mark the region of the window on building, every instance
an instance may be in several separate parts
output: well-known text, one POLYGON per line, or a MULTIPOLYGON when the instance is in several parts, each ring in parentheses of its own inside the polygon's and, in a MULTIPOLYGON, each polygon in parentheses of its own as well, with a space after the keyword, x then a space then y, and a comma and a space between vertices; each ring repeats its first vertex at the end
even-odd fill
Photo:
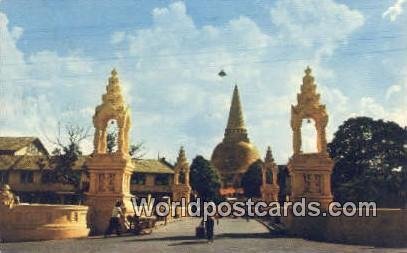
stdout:
POLYGON ((160 174, 155 176, 155 185, 169 185, 169 175, 167 174, 160 174))
POLYGON ((146 176, 145 174, 135 173, 133 174, 132 175, 131 180, 131 184, 140 185, 145 185, 146 181, 146 176))
POLYGON ((49 170, 44 170, 43 172, 42 170, 41 178, 41 182, 45 184, 49 184, 54 182, 55 177, 55 173, 54 175, 53 171, 49 170))
POLYGON ((21 171, 20 174, 20 182, 24 184, 26 184, 33 183, 34 179, 33 181, 34 176, 32 171, 21 171))
POLYGON ((8 179, 9 175, 8 171, 0 171, 0 184, 8 184, 8 179))

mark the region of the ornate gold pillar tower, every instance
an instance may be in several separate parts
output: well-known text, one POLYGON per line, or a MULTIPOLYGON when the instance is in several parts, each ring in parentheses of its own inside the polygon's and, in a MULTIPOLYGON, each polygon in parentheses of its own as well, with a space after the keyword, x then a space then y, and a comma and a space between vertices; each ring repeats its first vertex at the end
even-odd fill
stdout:
MULTIPOLYGON (((190 200, 191 189, 190 184, 190 170, 188 162, 186 157, 185 152, 183 147, 181 147, 178 155, 176 164, 174 170, 174 182, 172 188, 173 198, 172 196, 173 201, 182 201, 182 197, 183 198, 185 199, 185 203, 188 204, 190 200)), ((177 214, 179 214, 180 208, 178 211, 177 209, 177 214)))
POLYGON ((268 147, 262 168, 262 184, 261 188, 262 200, 267 202, 278 201, 279 186, 278 185, 277 180, 278 168, 274 161, 270 147, 268 147))
POLYGON ((291 182, 292 192, 291 199, 298 202, 303 196, 308 201, 319 201, 322 207, 326 208, 332 200, 331 187, 331 175, 334 163, 330 158, 327 152, 326 134, 325 131, 328 121, 328 116, 326 110, 325 105, 320 104, 320 95, 316 91, 316 86, 314 83, 314 78, 311 74, 311 69, 307 67, 301 88, 301 92, 297 96, 297 105, 291 107, 291 126, 293 133, 293 149, 294 153, 289 161, 288 166, 291 182), (303 119, 313 119, 315 122, 315 126, 317 134, 317 153, 303 153, 301 147, 301 128, 303 119))
POLYGON ((116 70, 113 69, 106 88, 106 92, 102 97, 102 104, 96 107, 95 113, 93 117, 93 123, 95 128, 94 143, 94 151, 91 156, 87 159, 86 164, 89 174, 89 189, 86 195, 86 203, 90 208, 90 221, 92 232, 96 234, 102 234, 107 227, 111 215, 112 209, 117 201, 121 201, 126 215, 134 213, 131 201, 130 186, 130 180, 133 169, 133 164, 128 152, 130 123, 130 110, 128 105, 124 103, 119 80, 116 70), (116 120, 118 128, 118 150, 114 153, 107 153, 106 148, 106 141, 107 135, 106 131, 108 123, 112 120, 116 120))

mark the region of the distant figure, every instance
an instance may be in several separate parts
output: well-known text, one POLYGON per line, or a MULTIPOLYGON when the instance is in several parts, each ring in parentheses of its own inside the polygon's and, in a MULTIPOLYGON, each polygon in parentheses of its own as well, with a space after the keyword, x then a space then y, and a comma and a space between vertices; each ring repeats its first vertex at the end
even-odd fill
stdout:
POLYGON ((119 236, 121 235, 121 227, 120 218, 123 217, 124 217, 123 212, 121 206, 122 205, 121 201, 117 201, 112 211, 112 215, 110 219, 109 225, 105 233, 105 237, 112 234, 112 233, 115 229, 116 234, 119 236))
POLYGON ((208 242, 213 242, 214 232, 214 217, 208 217, 208 219, 207 219, 205 227, 206 227, 206 233, 208 242))

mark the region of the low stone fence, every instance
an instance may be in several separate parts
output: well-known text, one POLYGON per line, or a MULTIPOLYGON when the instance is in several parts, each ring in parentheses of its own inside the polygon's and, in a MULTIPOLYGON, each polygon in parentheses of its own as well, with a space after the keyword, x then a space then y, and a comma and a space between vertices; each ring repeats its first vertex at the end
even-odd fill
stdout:
POLYGON ((87 220, 88 206, 65 205, 21 204, 15 206, 12 208, 0 208, 0 240, 7 242, 29 241, 44 240, 54 240, 87 237, 89 233, 89 230, 87 226, 87 220))
POLYGON ((407 247, 407 209, 377 209, 377 217, 360 217, 356 216, 352 217, 341 216, 335 217, 297 217, 289 216, 281 219, 287 229, 289 234, 292 235, 314 240, 351 244, 368 245, 384 247, 407 247))

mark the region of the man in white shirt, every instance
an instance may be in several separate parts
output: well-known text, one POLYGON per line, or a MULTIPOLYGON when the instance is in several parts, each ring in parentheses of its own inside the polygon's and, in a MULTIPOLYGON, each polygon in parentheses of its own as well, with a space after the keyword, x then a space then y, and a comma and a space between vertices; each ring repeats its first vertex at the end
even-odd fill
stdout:
POLYGON ((112 214, 110 220, 109 225, 105 233, 105 237, 112 234, 112 233, 114 230, 119 237, 121 234, 121 225, 120 218, 123 217, 123 212, 121 207, 122 205, 121 201, 117 201, 114 208, 113 207, 112 214))

